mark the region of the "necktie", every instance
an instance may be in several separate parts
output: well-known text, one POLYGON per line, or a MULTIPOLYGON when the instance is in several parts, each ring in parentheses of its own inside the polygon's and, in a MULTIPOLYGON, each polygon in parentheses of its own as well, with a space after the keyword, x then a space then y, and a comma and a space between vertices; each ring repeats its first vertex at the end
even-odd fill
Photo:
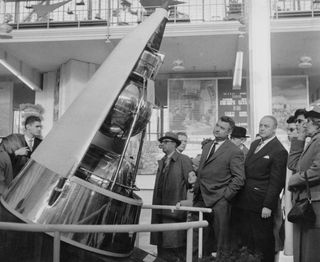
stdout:
POLYGON ((210 157, 214 154, 215 150, 215 148, 218 143, 216 141, 214 142, 213 143, 210 149, 207 157, 206 160, 210 159, 210 157))
POLYGON ((262 139, 261 139, 257 147, 254 152, 255 153, 257 153, 261 148, 264 142, 262 139))
POLYGON ((28 145, 31 151, 32 151, 33 145, 33 139, 29 139, 28 141, 28 145))

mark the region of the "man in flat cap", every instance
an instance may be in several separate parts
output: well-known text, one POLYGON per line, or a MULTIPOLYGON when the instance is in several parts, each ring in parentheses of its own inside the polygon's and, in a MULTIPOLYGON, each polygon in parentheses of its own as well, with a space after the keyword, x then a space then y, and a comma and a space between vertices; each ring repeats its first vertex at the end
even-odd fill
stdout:
MULTIPOLYGON (((167 132, 164 136, 159 139, 160 144, 159 146, 165 155, 162 159, 158 161, 158 169, 155 182, 152 205, 170 205, 175 206, 179 202, 186 199, 188 186, 188 174, 193 170, 192 163, 189 157, 183 154, 177 152, 176 148, 181 144, 176 133, 171 132, 167 132)), ((185 256, 186 248, 186 231, 167 231, 165 232, 152 232, 150 243, 157 246, 158 256, 166 261, 181 262, 186 260, 185 256)), ((164 223, 170 223, 185 222, 187 218, 187 213, 182 211, 160 210, 152 210, 152 214, 151 223, 155 224, 164 223)))

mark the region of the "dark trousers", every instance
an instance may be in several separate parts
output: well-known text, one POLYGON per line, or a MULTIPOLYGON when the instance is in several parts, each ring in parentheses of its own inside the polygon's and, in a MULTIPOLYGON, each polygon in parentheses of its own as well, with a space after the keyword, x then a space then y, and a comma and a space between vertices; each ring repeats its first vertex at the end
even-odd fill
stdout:
POLYGON ((171 262, 182 262, 186 261, 186 247, 170 248, 164 248, 158 245, 157 248, 157 257, 163 259, 164 261, 171 262))
MULTIPOLYGON (((229 234, 230 223, 231 207, 230 203, 226 199, 222 198, 212 207, 213 213, 204 213, 204 220, 208 220, 209 226, 203 229, 203 255, 206 256, 210 255, 213 252, 217 252, 218 257, 221 251, 228 251, 230 247, 229 234)), ((198 229, 194 231, 194 246, 193 244, 194 252, 194 257, 198 251, 198 229)), ((194 202, 194 207, 206 207, 203 201, 201 200, 194 202)), ((198 220, 198 216, 194 212, 193 220, 196 221, 198 220)))
POLYGON ((238 208, 234 207, 232 211, 232 227, 237 233, 239 237, 240 245, 248 248, 248 249, 256 254, 261 254, 262 258, 261 262, 274 262, 275 250, 275 241, 273 231, 273 216, 266 218, 261 218, 261 213, 256 213, 252 211, 245 210, 238 208))

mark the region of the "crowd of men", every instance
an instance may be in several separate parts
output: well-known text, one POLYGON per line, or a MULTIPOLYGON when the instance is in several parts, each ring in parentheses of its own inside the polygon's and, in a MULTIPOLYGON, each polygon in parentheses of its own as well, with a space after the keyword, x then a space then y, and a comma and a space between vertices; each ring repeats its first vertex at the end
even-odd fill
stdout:
MULTIPOLYGON (((196 167, 190 158, 182 153, 181 144, 185 150, 187 136, 185 132, 182 137, 172 132, 168 132, 158 140, 165 155, 159 162, 154 191, 153 204, 162 205, 174 205, 184 201, 189 188, 191 187, 194 194, 192 203, 193 207, 204 207, 212 209, 212 213, 205 214, 205 218, 209 223, 209 227, 204 229, 203 242, 203 255, 210 258, 214 254, 217 260, 223 253, 245 247, 253 254, 260 258, 262 262, 274 262, 276 258, 276 253, 283 248, 283 237, 280 233, 283 221, 280 202, 280 196, 285 186, 287 170, 288 152, 276 136, 277 120, 273 115, 265 115, 260 121, 258 134, 251 144, 249 149, 244 146, 247 137, 245 128, 236 126, 232 118, 225 116, 220 117, 213 130, 214 139, 206 139, 202 145, 202 154, 197 156, 196 167), (183 144, 178 138, 183 138, 183 144), (191 176, 196 178, 190 180, 191 176)), ((160 232, 151 234, 151 243, 158 246, 158 256, 166 261, 185 261, 186 235, 181 231, 160 232)), ((303 109, 299 109, 287 120, 288 136, 289 141, 295 140, 305 127, 306 119, 305 115, 307 111, 303 109)), ((185 221, 187 215, 183 212, 159 211, 153 210, 152 215, 152 223, 172 223, 185 221)), ((313 115, 320 118, 320 109, 318 108, 313 115)), ((197 220, 196 213, 192 214, 193 220, 197 220)), ((198 237, 195 230, 194 243, 198 237)), ((311 133, 311 137, 319 132, 311 133)), ((197 244, 192 247, 197 250, 197 244)))

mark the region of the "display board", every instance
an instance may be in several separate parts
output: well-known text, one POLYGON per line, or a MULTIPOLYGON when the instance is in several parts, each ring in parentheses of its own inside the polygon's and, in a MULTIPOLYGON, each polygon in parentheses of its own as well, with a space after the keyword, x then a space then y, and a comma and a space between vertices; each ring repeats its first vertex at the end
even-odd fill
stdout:
POLYGON ((168 84, 168 97, 169 119, 169 129, 173 131, 187 131, 189 136, 211 136, 213 128, 216 122, 217 116, 217 83, 216 79, 211 79, 202 78, 198 79, 169 79, 168 84))
POLYGON ((236 125, 244 127, 248 129, 247 95, 246 82, 244 78, 240 89, 234 89, 232 85, 232 79, 218 79, 218 102, 219 100, 218 113, 219 117, 222 116, 228 116, 234 119, 236 125))

